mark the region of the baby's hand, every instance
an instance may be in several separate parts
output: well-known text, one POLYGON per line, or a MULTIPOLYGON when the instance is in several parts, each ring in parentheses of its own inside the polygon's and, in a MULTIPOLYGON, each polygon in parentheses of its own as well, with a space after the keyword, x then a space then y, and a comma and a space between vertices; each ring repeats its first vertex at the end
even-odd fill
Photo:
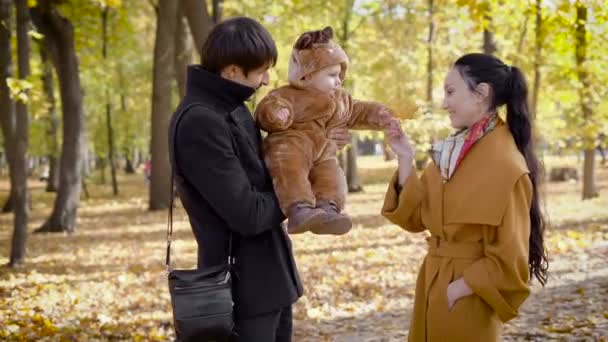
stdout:
POLYGON ((289 117, 289 110, 286 108, 281 108, 275 112, 275 115, 281 123, 286 123, 289 117))
POLYGON ((385 107, 380 110, 379 115, 380 126, 384 129, 386 129, 399 122, 393 115, 392 111, 385 107))

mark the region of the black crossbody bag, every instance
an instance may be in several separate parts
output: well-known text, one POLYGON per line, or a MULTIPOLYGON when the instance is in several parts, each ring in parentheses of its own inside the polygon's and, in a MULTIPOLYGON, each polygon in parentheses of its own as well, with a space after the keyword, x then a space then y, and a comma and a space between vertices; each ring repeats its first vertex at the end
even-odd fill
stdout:
POLYGON ((179 112, 173 129, 172 152, 171 157, 172 161, 171 190, 167 237, 166 264, 168 275, 168 282, 172 306, 174 326, 177 338, 179 342, 196 341, 228 341, 233 332, 234 327, 233 306, 233 301, 231 285, 232 269, 234 265, 234 259, 232 255, 232 233, 230 233, 228 248, 228 257, 226 263, 203 269, 179 270, 172 270, 170 262, 170 253, 173 228, 173 212, 175 192, 174 184, 177 165, 175 159, 175 138, 179 122, 183 114, 196 104, 190 104, 179 112))

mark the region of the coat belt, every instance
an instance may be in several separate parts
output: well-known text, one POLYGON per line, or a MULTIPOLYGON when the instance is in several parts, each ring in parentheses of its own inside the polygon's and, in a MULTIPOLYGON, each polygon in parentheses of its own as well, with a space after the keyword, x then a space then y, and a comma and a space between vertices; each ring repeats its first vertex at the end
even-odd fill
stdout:
POLYGON ((438 236, 431 236, 426 238, 428 246, 428 254, 433 256, 457 258, 463 258, 476 259, 484 256, 484 249, 483 242, 461 242, 449 241, 442 239, 438 236))

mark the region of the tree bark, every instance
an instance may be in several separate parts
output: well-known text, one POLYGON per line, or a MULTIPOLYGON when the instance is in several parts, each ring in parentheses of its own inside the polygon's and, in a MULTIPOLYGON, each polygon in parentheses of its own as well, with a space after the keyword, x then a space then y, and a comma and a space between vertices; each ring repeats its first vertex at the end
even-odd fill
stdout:
MULTIPOLYGON (((3 23, 0 27, 0 114, 0 121, 2 128, 4 149, 9 171, 9 178, 12 171, 12 145, 15 126, 15 106, 14 102, 10 97, 10 93, 7 82, 7 78, 13 77, 13 69, 11 49, 11 27, 12 23, 11 12, 12 5, 10 0, 0 0, 0 21, 3 23)), ((2 213, 9 213, 13 211, 14 203, 14 189, 11 187, 9 194, 2 208, 2 213)))
POLYGON ((159 13, 157 17, 157 24, 154 57, 153 91, 152 100, 152 128, 151 150, 152 154, 149 210, 159 210, 168 208, 170 195, 170 166, 168 158, 168 128, 169 120, 172 109, 171 94, 174 75, 174 43, 177 13, 177 2, 173 0, 159 0, 159 13))
POLYGON ((47 143, 49 147, 49 152, 48 156, 49 164, 49 178, 47 182, 46 191, 49 192, 57 192, 59 181, 59 166, 57 157, 58 153, 58 125, 59 127, 58 120, 54 90, 53 73, 52 64, 44 45, 42 42, 39 46, 39 50, 43 71, 41 78, 43 86, 44 93, 48 107, 47 113, 49 124, 46 131, 47 137, 47 143))
POLYGON ((187 66, 191 63, 192 51, 192 46, 190 37, 189 37, 187 24, 185 19, 185 15, 182 3, 180 1, 178 8, 176 22, 175 49, 175 72, 180 98, 185 97, 186 85, 187 66))
POLYGON ((129 155, 126 159, 125 168, 125 173, 128 174, 135 174, 135 169, 133 161, 131 157, 129 155))
POLYGON ((496 44, 493 33, 491 29, 492 25, 492 17, 490 13, 490 4, 486 2, 482 5, 484 8, 484 19, 485 21, 483 31, 483 52, 487 54, 494 54, 498 50, 496 44))
POLYGON ((534 119, 536 119, 538 108, 538 97, 540 89, 541 76, 540 69, 541 64, 543 39, 542 24, 543 24, 542 17, 542 8, 541 6, 542 0, 536 0, 535 8, 536 12, 535 14, 536 18, 535 37, 534 69, 534 75, 532 95, 532 115, 534 119))
MULTIPOLYGON (((579 89, 579 98, 581 109, 585 123, 591 122, 593 116, 591 104, 591 93, 590 95, 591 82, 588 71, 585 65, 587 54, 587 50, 588 44, 586 40, 587 30, 586 31, 587 13, 587 7, 582 1, 576 1, 576 12, 577 14, 575 26, 576 61, 578 78, 582 85, 579 89)), ((584 156, 582 200, 591 199, 599 196, 595 182, 595 136, 591 137, 583 136, 585 145, 584 156)))
MULTIPOLYGON (((14 189, 14 226, 12 238, 9 266, 14 267, 21 266, 25 261, 27 234, 27 228, 29 216, 27 179, 28 169, 28 158, 27 154, 28 146, 28 137, 29 121, 28 104, 19 100, 16 104, 15 134, 13 137, 13 164, 11 176, 11 188, 14 189)), ((18 67, 19 79, 26 80, 30 74, 30 43, 28 33, 28 28, 30 20, 27 0, 15 0, 17 27, 17 45, 18 67)))
POLYGON ((358 143, 358 137, 356 133, 353 133, 351 141, 351 145, 347 148, 347 164, 346 177, 348 188, 348 193, 354 193, 363 191, 359 175, 357 163, 358 143))
POLYGON ((198 54, 200 56, 204 42, 209 33, 212 29, 214 25, 213 19, 208 12, 205 0, 181 0, 180 4, 181 4, 189 26, 190 31, 192 35, 194 44, 198 54))
MULTIPOLYGON (((108 139, 108 158, 110 167, 112 184, 113 194, 115 197, 119 194, 116 173, 116 166, 114 148, 114 135, 112 122, 111 105, 110 85, 106 83, 106 119, 108 139)), ((106 5, 102 12, 102 57, 107 63, 108 28, 108 21, 109 9, 106 5)))
MULTIPOLYGON (((341 164, 343 167, 347 182, 349 192, 359 192, 364 190, 360 182, 357 165, 357 135, 353 134, 351 146, 341 153, 346 153, 345 160, 341 164)), ((342 21, 342 29, 339 36, 340 43, 345 51, 348 51, 349 42, 351 31, 350 27, 354 4, 354 0, 347 0, 345 6, 342 21)), ((354 89, 354 84, 352 81, 342 86, 347 88, 352 93, 354 89)))
POLYGON ((385 161, 390 161, 395 159, 395 155, 391 148, 390 147, 388 140, 389 139, 385 136, 383 139, 382 143, 384 158, 385 161))
POLYGON ((432 45, 434 33, 434 4, 433 0, 429 0, 428 3, 429 7, 428 11, 429 17, 429 29, 427 41, 427 97, 427 102, 429 107, 429 111, 433 112, 433 50, 432 45))
POLYGON ((216 25, 221 21, 223 11, 222 6, 223 0, 212 0, 212 16, 213 24, 216 25))
POLYGON ((82 185, 83 159, 83 133, 84 129, 83 96, 79 75, 78 58, 76 54, 74 38, 74 30, 71 22, 60 14, 50 1, 43 1, 39 0, 36 7, 31 9, 32 18, 39 30, 45 37, 45 44, 57 72, 60 88, 63 118, 63 139, 60 162, 60 173, 59 186, 52 213, 49 218, 36 232, 73 232, 75 228, 75 223, 82 185))

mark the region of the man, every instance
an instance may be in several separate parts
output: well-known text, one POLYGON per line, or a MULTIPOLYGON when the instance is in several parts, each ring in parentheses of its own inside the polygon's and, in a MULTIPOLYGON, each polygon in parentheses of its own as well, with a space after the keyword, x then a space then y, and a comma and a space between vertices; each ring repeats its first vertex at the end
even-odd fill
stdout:
MULTIPOLYGON (((189 67, 186 94, 176 113, 195 103, 199 104, 189 108, 178 121, 175 114, 171 120, 170 133, 176 126, 175 136, 170 135, 170 152, 174 152, 176 182, 182 202, 188 214, 198 245, 198 266, 204 268, 223 263, 227 261, 229 239, 232 235, 233 255, 236 260, 233 287, 235 318, 235 332, 239 341, 252 342, 291 341, 292 329, 292 304, 302 295, 303 290, 293 256, 291 243, 282 223, 285 219, 273 190, 272 182, 261 155, 261 134, 244 102, 250 98, 260 87, 269 83, 268 69, 276 63, 277 53, 274 41, 268 31, 257 22, 249 18, 241 17, 224 21, 213 29, 203 47, 201 65, 189 67)), ((332 136, 342 147, 348 139, 348 133, 340 130, 332 136)))

